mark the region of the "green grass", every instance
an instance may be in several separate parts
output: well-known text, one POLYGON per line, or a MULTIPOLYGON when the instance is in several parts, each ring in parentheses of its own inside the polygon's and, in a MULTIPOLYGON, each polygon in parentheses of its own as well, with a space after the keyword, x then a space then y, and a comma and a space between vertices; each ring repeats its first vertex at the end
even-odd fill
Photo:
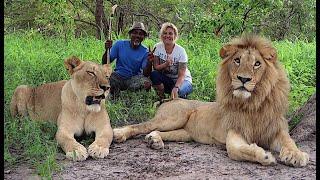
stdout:
MULTIPOLYGON (((29 118, 17 119, 10 117, 9 108, 9 104, 14 90, 18 85, 25 84, 37 86, 44 83, 56 81, 69 78, 69 77, 63 65, 63 60, 73 55, 85 60, 91 60, 100 64, 104 49, 104 42, 92 38, 70 39, 66 43, 63 38, 46 38, 34 32, 19 32, 5 35, 4 88, 5 99, 4 97, 5 136, 4 151, 5 167, 12 166, 19 162, 24 161, 32 164, 37 169, 37 173, 44 177, 50 177, 53 172, 61 169, 55 159, 57 152, 62 152, 54 139, 56 128, 54 124, 33 122, 29 118)), ((315 72, 316 56, 316 42, 308 43, 301 41, 292 42, 284 41, 274 43, 278 50, 278 55, 280 60, 286 69, 290 79, 292 87, 289 98, 289 113, 291 113, 305 102, 315 91, 316 76, 315 72)), ((189 68, 193 77, 194 92, 188 98, 195 99, 206 101, 213 101, 215 98, 215 79, 217 72, 217 66, 220 61, 218 53, 222 43, 218 40, 210 37, 202 37, 199 36, 190 38, 182 37, 177 42, 186 49, 189 59, 188 69, 189 68)), ((143 91, 137 93, 129 92, 122 92, 119 101, 107 101, 107 108, 113 127, 134 122, 142 122, 152 117, 155 112, 153 105, 157 98, 153 89, 149 92, 143 91)), ((146 39, 143 44, 153 46, 159 39, 146 39)), ((84 140, 83 144, 89 144, 93 140, 84 140)))

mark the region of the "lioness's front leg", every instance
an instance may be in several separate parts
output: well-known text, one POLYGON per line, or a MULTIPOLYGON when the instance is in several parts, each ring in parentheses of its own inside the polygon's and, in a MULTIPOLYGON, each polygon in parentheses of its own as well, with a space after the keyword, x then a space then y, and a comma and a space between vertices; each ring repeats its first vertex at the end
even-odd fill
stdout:
POLYGON ((113 136, 113 132, 110 123, 109 118, 106 114, 106 116, 100 116, 94 117, 91 122, 92 127, 89 129, 94 128, 93 131, 95 131, 95 140, 88 148, 88 152, 91 157, 96 158, 102 158, 106 157, 109 153, 109 148, 112 141, 113 136))
POLYGON ((277 163, 273 155, 269 152, 267 152, 262 148, 258 146, 254 143, 249 145, 243 137, 238 133, 233 130, 229 130, 227 134, 226 143, 226 147, 229 157, 232 159, 241 161, 242 160, 243 160, 262 163, 260 164, 265 165, 269 165, 277 163))
POLYGON ((58 128, 58 130, 56 134, 56 138, 58 143, 62 148, 66 154, 66 157, 71 160, 77 161, 81 161, 85 160, 88 156, 88 154, 86 148, 75 140, 74 137, 74 133, 73 133, 69 130, 62 128, 58 128))
POLYGON ((274 141, 271 145, 271 148, 276 151, 280 151, 280 155, 279 156, 281 161, 288 165, 291 165, 295 167, 299 167, 306 166, 309 160, 309 155, 306 153, 299 150, 296 145, 292 138, 290 137, 289 133, 283 130, 279 132, 274 141))

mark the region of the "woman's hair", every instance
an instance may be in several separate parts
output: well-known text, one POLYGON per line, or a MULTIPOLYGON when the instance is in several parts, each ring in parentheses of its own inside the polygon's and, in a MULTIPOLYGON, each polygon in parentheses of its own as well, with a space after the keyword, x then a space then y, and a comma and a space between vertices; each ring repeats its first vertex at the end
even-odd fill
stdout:
POLYGON ((166 22, 162 24, 160 31, 159 37, 161 40, 161 36, 167 28, 172 28, 174 31, 175 37, 174 41, 176 41, 178 38, 178 30, 176 26, 172 23, 168 22, 166 22))

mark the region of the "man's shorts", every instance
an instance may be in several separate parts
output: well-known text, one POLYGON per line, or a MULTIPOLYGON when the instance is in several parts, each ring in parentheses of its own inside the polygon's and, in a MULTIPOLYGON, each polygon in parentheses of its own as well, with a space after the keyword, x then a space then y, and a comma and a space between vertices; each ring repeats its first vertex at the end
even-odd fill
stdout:
POLYGON ((127 79, 122 77, 115 72, 114 72, 111 74, 110 81, 111 90, 112 89, 116 91, 121 90, 128 90, 133 91, 140 90, 145 88, 145 83, 147 83, 151 84, 151 80, 148 78, 142 75, 143 74, 137 75, 127 79))

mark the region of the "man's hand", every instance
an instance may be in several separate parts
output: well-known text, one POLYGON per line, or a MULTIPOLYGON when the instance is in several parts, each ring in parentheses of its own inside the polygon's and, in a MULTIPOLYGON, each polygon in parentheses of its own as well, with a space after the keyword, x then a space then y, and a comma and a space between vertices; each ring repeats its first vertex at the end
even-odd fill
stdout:
POLYGON ((149 48, 148 57, 147 58, 149 62, 153 62, 154 58, 154 54, 153 54, 155 51, 156 47, 151 51, 150 45, 149 48))
POLYGON ((105 48, 106 50, 111 48, 112 46, 113 41, 111 40, 106 40, 105 43, 105 48))

